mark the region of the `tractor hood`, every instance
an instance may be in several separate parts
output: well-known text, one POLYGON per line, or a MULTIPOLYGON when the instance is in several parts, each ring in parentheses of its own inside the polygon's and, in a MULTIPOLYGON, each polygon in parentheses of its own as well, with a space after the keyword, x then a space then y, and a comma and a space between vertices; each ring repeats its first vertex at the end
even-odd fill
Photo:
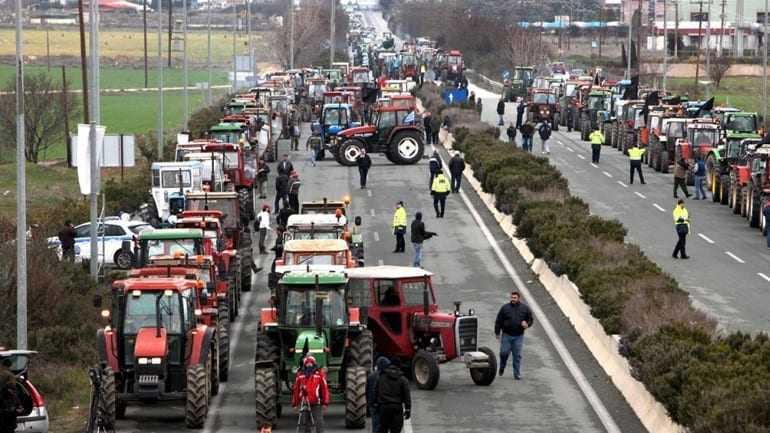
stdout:
POLYGON ((374 135, 376 132, 376 127, 371 125, 365 125, 361 126, 346 129, 346 130, 341 131, 336 135, 347 138, 357 136, 365 136, 363 137, 374 135))
POLYGON ((315 358, 319 368, 327 366, 326 353, 325 348, 328 347, 325 331, 319 336, 314 329, 306 329, 299 331, 295 345, 295 352, 298 361, 301 361, 304 353, 311 355, 315 358))
POLYGON ((143 358, 165 358, 168 350, 167 339, 167 333, 165 328, 160 328, 159 333, 157 328, 154 327, 150 328, 144 328, 140 329, 137 335, 134 348, 134 356, 136 359, 143 358))

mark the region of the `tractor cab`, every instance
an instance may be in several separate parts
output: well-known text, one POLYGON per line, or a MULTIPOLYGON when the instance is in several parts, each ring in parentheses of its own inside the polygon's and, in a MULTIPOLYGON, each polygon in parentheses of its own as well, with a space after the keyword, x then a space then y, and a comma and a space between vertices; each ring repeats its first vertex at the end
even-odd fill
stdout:
POLYGON ((203 188, 212 191, 224 191, 225 174, 223 166, 223 158, 221 154, 209 152, 186 152, 183 157, 185 161, 200 161, 202 164, 202 178, 203 188))
POLYGON ((545 121, 549 121, 552 125, 554 130, 558 130, 558 126, 554 122, 555 113, 558 111, 558 99, 556 93, 549 90, 535 90, 531 95, 528 110, 528 121, 539 123, 545 121))
POLYGON ((717 148, 719 144, 721 135, 718 123, 711 119, 695 119, 687 125, 687 137, 676 141, 676 159, 683 158, 691 163, 698 155, 705 159, 711 150, 717 148))
POLYGON ((169 216, 175 215, 184 210, 185 206, 185 194, 192 191, 202 191, 204 170, 203 163, 199 161, 184 161, 182 162, 156 162, 151 165, 151 176, 152 180, 151 189, 152 201, 149 205, 147 220, 156 227, 168 220, 169 216))
POLYGON ((410 78, 414 79, 418 76, 417 59, 416 55, 412 52, 403 52, 400 54, 401 60, 401 78, 404 79, 410 78))
POLYGON ((342 200, 328 200, 325 196, 322 200, 306 201, 302 202, 300 212, 302 214, 329 214, 334 215, 339 208, 343 216, 346 216, 348 206, 350 205, 351 201, 350 196, 344 196, 342 200))
POLYGON ((373 82, 369 69, 364 67, 353 67, 351 70, 351 78, 350 80, 352 84, 361 86, 359 85, 369 84, 373 82))
POLYGON ((396 266, 374 266, 346 270, 350 279, 348 304, 360 308, 376 343, 375 352, 391 357, 398 357, 410 365, 418 389, 434 389, 439 379, 438 364, 461 359, 469 369, 474 382, 479 385, 490 385, 494 379, 497 369, 495 355, 490 349, 478 346, 478 318, 471 308, 466 316, 460 310, 460 302, 455 302, 455 312, 443 312, 439 310, 432 283, 432 273, 419 268, 396 266))
POLYGON ((241 139, 245 139, 246 137, 244 132, 246 128, 245 124, 238 122, 223 122, 211 127, 208 132, 211 139, 218 140, 224 143, 238 144, 241 139))
POLYGON ((760 128, 757 113, 737 112, 732 112, 730 113, 726 113, 721 121, 721 125, 724 132, 728 134, 732 132, 737 133, 749 133, 756 134, 760 128))
POLYGON ((181 141, 177 143, 175 151, 175 161, 180 162, 185 160, 185 155, 192 152, 200 152, 204 144, 211 142, 211 140, 207 139, 199 139, 195 140, 182 142, 181 141))
POLYGON ((177 257, 194 256, 204 254, 211 254, 211 251, 204 251, 204 234, 202 229, 173 228, 171 229, 160 229, 146 230, 140 233, 137 239, 138 241, 137 267, 144 267, 154 257, 162 256, 167 257, 177 257))
POLYGON ((256 155, 249 150, 245 150, 240 144, 226 143, 210 143, 203 146, 203 151, 213 153, 221 156, 224 165, 223 169, 227 176, 227 184, 232 184, 231 188, 238 190, 242 188, 248 188, 253 184, 256 174, 256 155))
POLYGON ((324 144, 328 144, 331 138, 341 131, 353 127, 360 126, 360 122, 353 122, 353 116, 352 105, 345 103, 330 103, 324 105, 318 122, 314 122, 311 126, 313 133, 321 137, 324 144))
POLYGON ((303 269, 308 266, 343 273, 345 269, 364 265, 355 260, 346 241, 342 239, 318 239, 306 240, 294 239, 284 243, 282 257, 275 260, 274 270, 268 274, 268 287, 273 289, 280 278, 284 273, 303 269))
POLYGON ((464 63, 462 53, 458 50, 450 50, 446 57, 446 73, 444 77, 441 77, 445 80, 452 80, 456 81, 462 78, 464 73, 464 63))
POLYGON ((186 194, 186 211, 210 211, 214 210, 222 212, 222 216, 220 220, 226 233, 240 230, 243 224, 249 222, 242 220, 240 209, 239 194, 233 191, 231 192, 196 192, 186 194))
POLYGON ((315 240, 344 239, 347 228, 347 223, 346 219, 338 218, 333 214, 294 214, 289 217, 284 235, 284 241, 295 240, 315 240))

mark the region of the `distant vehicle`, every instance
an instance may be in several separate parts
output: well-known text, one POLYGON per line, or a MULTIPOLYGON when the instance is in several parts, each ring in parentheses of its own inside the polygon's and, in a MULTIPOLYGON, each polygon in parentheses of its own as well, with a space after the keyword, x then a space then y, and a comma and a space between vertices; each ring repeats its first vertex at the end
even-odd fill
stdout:
MULTIPOLYGON (((143 221, 126 221, 116 217, 109 217, 97 226, 98 259, 100 264, 113 265, 121 269, 130 269, 133 258, 132 250, 124 248, 124 242, 131 242, 135 236, 146 230, 151 229, 151 225, 143 221)), ((75 241, 75 258, 77 262, 90 259, 90 222, 86 222, 75 227, 76 236, 75 241)), ((60 256, 61 250, 59 238, 55 236, 48 238, 48 247, 57 248, 60 256)))
POLYGON ((7 350, 0 346, 0 360, 10 358, 12 362, 11 371, 16 377, 17 383, 17 393, 24 409, 24 414, 17 418, 17 427, 15 431, 19 433, 47 433, 49 430, 49 419, 46 406, 42 396, 29 380, 28 370, 29 360, 31 356, 38 352, 26 350, 7 350))

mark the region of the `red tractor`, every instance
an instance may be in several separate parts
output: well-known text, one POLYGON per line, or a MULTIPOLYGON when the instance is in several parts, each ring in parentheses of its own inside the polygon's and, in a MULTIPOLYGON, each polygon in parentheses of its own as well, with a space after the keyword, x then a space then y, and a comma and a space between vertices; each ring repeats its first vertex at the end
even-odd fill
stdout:
POLYGON ((131 278, 113 282, 112 312, 105 310, 101 315, 111 318, 110 325, 97 331, 97 345, 102 372, 100 408, 108 428, 114 427, 115 419, 124 417, 127 403, 134 401, 142 402, 183 401, 185 405, 185 422, 188 428, 202 428, 208 413, 210 398, 218 392, 218 362, 219 358, 218 335, 215 328, 199 322, 201 307, 197 295, 198 281, 172 277, 168 278, 131 278))
MULTIPOLYGON (((682 158, 691 165, 694 163, 696 157, 700 157, 705 161, 709 154, 714 150, 718 148, 721 138, 719 123, 711 119, 693 119, 687 126, 687 137, 676 140, 675 147, 675 162, 682 158)), ((687 177, 688 184, 693 184, 693 177, 692 172, 688 170, 687 177)))
POLYGON ((415 164, 422 158, 424 151, 423 132, 415 118, 414 112, 406 108, 398 106, 379 106, 374 108, 372 115, 372 124, 364 125, 347 129, 339 132, 332 140, 329 146, 331 151, 338 163, 348 166, 354 166, 363 148, 368 153, 384 153, 391 162, 402 165, 415 164))
POLYGON ((464 75, 464 63, 462 53, 458 50, 450 50, 446 57, 446 62, 441 65, 440 77, 442 81, 458 81, 462 79, 464 75))
POLYGON ((741 213, 746 217, 749 223, 750 227, 759 228, 766 235, 767 225, 762 211, 770 199, 770 163, 770 145, 761 145, 748 155, 746 169, 748 177, 746 185, 743 189, 742 199, 743 209, 741 213))
POLYGON ((257 159, 256 161, 256 152, 245 151, 241 144, 211 142, 202 146, 202 152, 211 152, 223 155, 224 170, 226 177, 226 183, 232 185, 231 188, 238 193, 241 216, 247 217, 250 221, 255 218, 254 195, 253 187, 255 180, 257 159))
POLYGON ((451 361, 462 361, 470 371, 471 378, 476 385, 487 386, 493 382, 497 373, 497 363, 495 355, 491 349, 478 345, 478 318, 471 308, 466 316, 460 312, 460 302, 455 302, 455 312, 440 312, 432 286, 432 273, 418 268, 395 266, 376 266, 346 269, 349 279, 349 305, 360 308, 361 314, 368 318, 367 325, 373 334, 375 345, 374 354, 400 358, 409 367, 418 388, 431 390, 437 386, 440 375, 439 364, 451 361))

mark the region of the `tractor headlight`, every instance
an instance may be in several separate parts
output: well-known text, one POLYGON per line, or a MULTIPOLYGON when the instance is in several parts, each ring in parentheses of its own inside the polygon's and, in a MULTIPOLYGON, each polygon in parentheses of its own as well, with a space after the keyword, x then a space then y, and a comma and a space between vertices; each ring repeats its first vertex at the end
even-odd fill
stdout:
POLYGON ((156 365, 160 365, 162 361, 163 360, 159 357, 155 357, 151 358, 151 364, 156 365))
POLYGON ((470 316, 475 316, 475 310, 472 308, 470 308, 468 314, 470 316))
POLYGON ((143 357, 141 357, 137 359, 138 364, 143 365, 147 365, 149 362, 149 358, 143 357))
POLYGON ((437 346, 438 344, 439 343, 437 338, 436 337, 432 337, 430 340, 431 347, 432 346, 437 346))

